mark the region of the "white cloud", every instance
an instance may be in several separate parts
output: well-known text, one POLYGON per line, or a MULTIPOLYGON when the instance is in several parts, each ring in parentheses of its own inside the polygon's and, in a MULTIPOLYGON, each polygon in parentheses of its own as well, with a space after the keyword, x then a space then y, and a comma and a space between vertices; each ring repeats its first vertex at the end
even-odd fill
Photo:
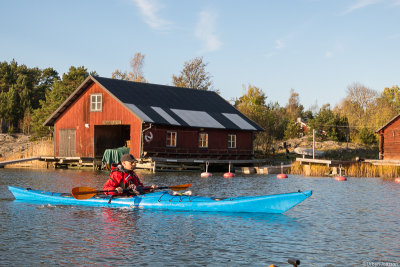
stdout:
POLYGON ((328 58, 332 58, 334 54, 333 53, 332 51, 328 51, 325 53, 325 57, 328 58))
POLYGON ((283 40, 276 40, 275 43, 276 44, 275 46, 276 50, 277 48, 278 50, 283 48, 286 47, 286 46, 283 40))
POLYGON ((400 6, 400 0, 395 0, 394 2, 393 0, 392 6, 400 6))
POLYGON ((399 39, 400 38, 400 34, 394 34, 390 36, 389 35, 388 39, 399 39))
POLYGON ((358 0, 358 1, 354 3, 355 4, 349 6, 342 14, 344 15, 352 12, 359 9, 375 4, 381 1, 382 0, 358 0))
POLYGON ((171 23, 159 17, 158 12, 162 7, 156 0, 133 0, 133 2, 137 5, 141 12, 143 16, 145 21, 151 28, 159 30, 167 28, 171 23))
POLYGON ((222 43, 219 39, 217 35, 215 30, 216 26, 217 14, 213 11, 207 11, 203 10, 205 11, 200 12, 198 21, 195 32, 195 36, 201 41, 202 41, 204 46, 204 50, 207 52, 215 51, 219 49, 222 45, 222 43))

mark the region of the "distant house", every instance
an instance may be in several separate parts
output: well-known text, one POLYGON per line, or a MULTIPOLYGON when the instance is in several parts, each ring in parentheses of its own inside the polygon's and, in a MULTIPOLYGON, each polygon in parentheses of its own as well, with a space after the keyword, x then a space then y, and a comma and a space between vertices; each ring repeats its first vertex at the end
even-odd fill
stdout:
POLYGON ((307 122, 303 121, 302 118, 298 117, 297 119, 297 123, 299 123, 301 128, 302 128, 304 134, 307 134, 308 132, 308 127, 307 122))
POLYGON ((253 158, 253 143, 254 133, 263 129, 241 113, 215 92, 136 82, 89 76, 49 118, 45 121, 44 125, 55 127, 54 135, 55 143, 55 157, 81 157, 97 159, 101 158, 106 149, 117 148, 126 145, 130 146, 130 153, 139 159, 151 158, 186 159, 223 159, 228 160, 249 159, 253 158))
POLYGON ((377 134, 379 134, 379 159, 390 160, 400 160, 400 114, 391 120, 385 125, 376 131, 377 134))

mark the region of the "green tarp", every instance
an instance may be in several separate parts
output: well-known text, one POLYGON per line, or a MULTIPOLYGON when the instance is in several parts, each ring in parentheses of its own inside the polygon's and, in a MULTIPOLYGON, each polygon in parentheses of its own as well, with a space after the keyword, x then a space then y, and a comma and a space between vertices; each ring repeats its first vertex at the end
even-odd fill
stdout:
POLYGON ((127 154, 129 154, 130 150, 128 147, 119 147, 121 148, 110 149, 106 149, 103 155, 102 162, 102 166, 107 165, 108 168, 112 163, 119 163, 122 156, 122 155, 127 154))

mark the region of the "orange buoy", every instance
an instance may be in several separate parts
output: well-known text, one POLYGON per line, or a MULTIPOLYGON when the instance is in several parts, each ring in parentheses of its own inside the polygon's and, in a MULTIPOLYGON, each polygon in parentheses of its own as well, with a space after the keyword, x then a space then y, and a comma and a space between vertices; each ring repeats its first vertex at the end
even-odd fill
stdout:
POLYGON ((342 166, 341 164, 339 165, 340 171, 339 176, 335 177, 334 180, 339 181, 347 181, 347 178, 343 176, 342 175, 342 166))
POLYGON ((399 183, 400 185, 400 177, 398 178, 396 178, 395 181, 394 179, 395 183, 399 183))
POLYGON ((347 178, 343 176, 338 176, 334 178, 334 180, 339 181, 347 181, 347 178))
POLYGON ((235 176, 235 174, 230 172, 226 172, 228 173, 224 173, 223 177, 226 178, 231 178, 235 176))
POLYGON ((278 180, 279 179, 284 179, 289 177, 287 175, 283 173, 283 162, 281 162, 281 173, 277 175, 278 180))
POLYGON ((279 179, 284 179, 289 177, 285 174, 283 173, 282 173, 280 174, 278 174, 277 177, 279 179))
POLYGON ((229 171, 226 173, 224 173, 223 177, 226 178, 231 178, 235 176, 235 174, 230 171, 231 167, 231 163, 229 161, 229 166, 228 167, 229 171))

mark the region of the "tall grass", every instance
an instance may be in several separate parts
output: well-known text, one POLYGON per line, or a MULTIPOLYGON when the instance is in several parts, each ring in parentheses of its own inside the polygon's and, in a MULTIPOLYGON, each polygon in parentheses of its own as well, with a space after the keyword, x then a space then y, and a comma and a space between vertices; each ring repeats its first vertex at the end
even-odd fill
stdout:
POLYGON ((299 164, 301 163, 297 161, 292 164, 291 165, 290 172, 291 174, 302 175, 304 174, 303 165, 299 164))
POLYGON ((297 174, 309 176, 325 176, 330 173, 330 169, 328 166, 319 164, 313 164, 309 163, 308 165, 302 165, 298 162, 296 162, 291 165, 291 168, 290 173, 295 174, 297 174))
MULTIPOLYGON (((378 165, 373 165, 369 163, 361 162, 360 163, 352 164, 348 166, 343 166, 342 170, 345 175, 353 177, 370 177, 391 178, 400 177, 400 166, 378 165)), ((290 173, 295 174, 311 176, 325 176, 329 174, 331 169, 325 165, 317 164, 312 164, 302 165, 298 162, 296 162, 291 165, 290 173)))
POLYGON ((369 163, 358 163, 356 164, 351 164, 350 166, 346 167, 346 172, 348 176, 357 177, 373 177, 392 178, 399 177, 400 175, 400 166, 378 165, 373 165, 369 163))

